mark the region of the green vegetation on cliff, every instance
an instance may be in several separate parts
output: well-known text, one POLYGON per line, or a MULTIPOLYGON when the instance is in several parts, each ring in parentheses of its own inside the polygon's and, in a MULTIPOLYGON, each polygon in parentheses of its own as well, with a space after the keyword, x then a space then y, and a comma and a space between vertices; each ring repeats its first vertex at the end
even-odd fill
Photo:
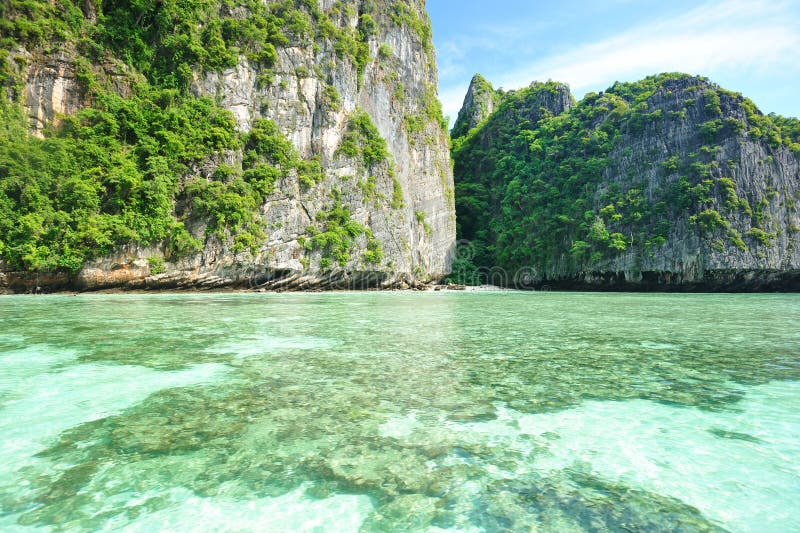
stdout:
POLYGON ((476 109, 462 109, 457 118, 451 131, 451 136, 454 141, 467 135, 474 126, 471 124, 473 117, 486 117, 490 114, 489 101, 496 107, 502 102, 502 93, 494 89, 488 80, 479 74, 477 74, 471 79, 470 89, 472 93, 472 106, 476 109))
MULTIPOLYGON (((351 61, 361 74, 370 59, 368 39, 377 33, 378 25, 371 13, 377 8, 370 2, 364 3, 356 28, 341 24, 342 16, 355 16, 352 4, 337 0, 328 11, 323 11, 316 0, 283 0, 267 2, 260 0, 193 0, 178 2, 164 2, 157 0, 86 1, 70 0, 11 0, 0 4, 0 51, 0 61, 3 65, 4 82, 13 77, 8 55, 20 45, 49 52, 60 48, 76 52, 91 63, 100 63, 110 58, 119 60, 146 76, 149 82, 160 87, 186 88, 198 71, 213 71, 236 66, 240 55, 245 55, 248 60, 267 68, 277 61, 276 47, 292 44, 304 45, 324 41, 332 42, 338 58, 351 61)), ((431 47, 430 24, 403 0, 394 0, 387 16, 394 25, 410 27, 427 50, 431 47)))
POLYGON ((247 135, 237 133, 232 115, 207 99, 181 96, 176 90, 138 86, 135 97, 123 98, 108 91, 99 96, 96 106, 64 119, 42 139, 27 134, 27 124, 18 106, 2 104, 0 112, 0 255, 15 268, 47 270, 79 268, 86 259, 110 253, 120 243, 154 244, 168 239, 171 255, 180 256, 202 249, 203 243, 190 236, 185 225, 193 217, 205 220, 207 236, 234 236, 233 249, 238 252, 255 246, 263 236, 254 218, 278 178, 292 173, 308 187, 325 177, 317 160, 303 160, 270 120, 257 121, 247 135), (198 174, 195 168, 209 157, 243 147, 245 156, 240 168, 220 162, 209 176, 198 174))
MULTIPOLYGON (((205 237, 232 243, 233 252, 256 251, 266 236, 258 221, 259 209, 281 177, 296 179, 302 189, 312 187, 326 176, 318 160, 303 160, 272 121, 255 121, 249 134, 238 133, 232 114, 220 108, 213 100, 193 95, 188 87, 204 73, 234 67, 243 56, 260 70, 259 83, 270 83, 278 47, 331 45, 338 59, 355 65, 360 79, 371 56, 368 41, 378 30, 373 4, 366 3, 355 28, 343 22, 356 15, 351 5, 340 0, 325 12, 315 0, 286 0, 266 3, 260 0, 192 0, 184 2, 137 1, 11 0, 0 5, 0 260, 15 269, 76 271, 89 259, 106 255, 122 244, 166 244, 167 257, 179 257, 201 250, 206 243, 192 235, 205 228, 205 237), (45 127, 42 137, 31 135, 22 105, 25 67, 32 56, 17 52, 21 47, 36 56, 66 58, 74 67, 86 108, 45 127), (241 163, 231 154, 243 152, 241 163)), ((386 147, 370 120, 355 116, 342 151, 354 150, 368 167, 386 158, 386 147)), ((427 48, 430 44, 429 24, 402 2, 396 2, 385 17, 393 24, 407 24, 427 48)), ((324 91, 331 111, 340 104, 340 95, 331 84, 324 91)), ((373 242, 365 255, 374 263, 381 253, 373 242)), ((327 220, 332 228, 338 218, 327 220)))
POLYGON ((201 246, 187 232, 180 216, 175 215, 175 199, 181 189, 180 176, 193 164, 207 157, 209 153, 234 148, 241 142, 234 128, 233 117, 206 99, 186 98, 171 90, 157 90, 144 86, 137 91, 137 96, 124 99, 112 93, 104 93, 95 106, 65 119, 42 139, 28 135, 26 122, 18 106, 6 102, 0 106, 0 249, 3 259, 16 268, 77 270, 86 259, 108 253, 117 245, 125 242, 154 243, 169 237, 174 253, 186 253, 201 246))
POLYGON ((307 227, 307 237, 300 237, 301 244, 308 250, 318 250, 322 251, 321 267, 326 270, 333 266, 333 261, 337 262, 339 266, 345 266, 351 257, 355 244, 355 239, 365 236, 367 241, 367 248, 362 258, 365 263, 376 264, 381 262, 383 258, 383 250, 380 242, 374 239, 370 229, 351 219, 351 213, 337 201, 330 210, 319 212, 317 219, 319 224, 307 227))
POLYGON ((674 224, 687 224, 716 248, 727 243, 743 250, 769 241, 769 220, 759 219, 749 206, 770 200, 739 190, 726 174, 737 163, 718 161, 724 141, 746 135, 750 140, 762 140, 773 150, 783 145, 798 154, 798 120, 762 115, 748 99, 718 88, 704 79, 681 74, 664 74, 633 83, 616 83, 604 93, 592 93, 566 111, 546 106, 555 92, 568 90, 551 82, 505 94, 501 105, 484 123, 454 145, 457 214, 459 237, 471 241, 471 261, 460 260, 453 269, 470 277, 475 268, 499 266, 511 271, 527 266, 546 273, 567 273, 595 269, 627 251, 644 258, 653 254, 666 243, 674 224), (728 219, 743 214, 752 220, 747 243, 728 219), (664 132, 679 124, 689 125, 688 137, 679 143, 664 132), (664 145, 650 142, 664 138, 664 145))

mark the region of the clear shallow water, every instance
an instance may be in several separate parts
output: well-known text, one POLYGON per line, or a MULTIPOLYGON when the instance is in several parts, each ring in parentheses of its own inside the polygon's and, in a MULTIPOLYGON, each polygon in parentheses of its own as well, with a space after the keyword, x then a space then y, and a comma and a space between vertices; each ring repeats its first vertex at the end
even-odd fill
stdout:
POLYGON ((30 530, 416 531, 591 530, 781 531, 800 530, 800 299, 795 295, 651 295, 504 292, 500 293, 429 293, 105 295, 0 297, 0 530, 30 530))

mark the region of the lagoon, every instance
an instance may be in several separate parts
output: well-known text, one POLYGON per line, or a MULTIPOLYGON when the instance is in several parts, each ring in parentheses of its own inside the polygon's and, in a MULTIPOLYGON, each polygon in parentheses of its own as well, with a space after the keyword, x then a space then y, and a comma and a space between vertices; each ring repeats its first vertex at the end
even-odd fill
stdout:
POLYGON ((169 530, 223 531, 427 531, 586 530, 787 531, 800 529, 800 299, 792 294, 623 294, 495 291, 469 292, 99 294, 0 297, 0 529, 6 531, 169 530))

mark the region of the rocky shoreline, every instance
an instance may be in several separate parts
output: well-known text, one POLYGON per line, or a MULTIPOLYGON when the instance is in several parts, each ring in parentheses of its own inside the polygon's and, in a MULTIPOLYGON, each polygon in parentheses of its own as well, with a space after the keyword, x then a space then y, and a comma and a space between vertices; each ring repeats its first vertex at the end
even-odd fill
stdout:
MULTIPOLYGON (((130 272, 119 272, 115 275, 88 275, 84 271, 74 274, 63 272, 52 273, 18 272, 0 272, 0 295, 25 294, 101 293, 204 292, 313 292, 336 291, 404 291, 485 290, 489 286, 473 287, 436 281, 425 281, 404 276, 394 277, 382 272, 332 272, 325 276, 312 275, 301 272, 267 270, 259 272, 240 270, 223 276, 210 272, 206 273, 176 272, 133 277, 130 272)), ((509 290, 495 286, 492 290, 509 290)))
POLYGON ((466 285, 445 282, 438 280, 422 280, 403 275, 397 276, 382 271, 333 271, 324 275, 277 269, 227 269, 223 272, 182 271, 147 274, 120 267, 109 271, 84 270, 74 274, 64 272, 42 273, 23 271, 0 271, 0 295, 26 294, 103 293, 244 292, 329 292, 376 291, 465 291, 469 292, 521 290, 535 292, 562 291, 598 292, 753 293, 786 292, 800 292, 800 270, 773 270, 709 271, 700 279, 685 279, 671 272, 648 272, 634 279, 621 272, 600 272, 570 279, 541 280, 524 286, 466 285))

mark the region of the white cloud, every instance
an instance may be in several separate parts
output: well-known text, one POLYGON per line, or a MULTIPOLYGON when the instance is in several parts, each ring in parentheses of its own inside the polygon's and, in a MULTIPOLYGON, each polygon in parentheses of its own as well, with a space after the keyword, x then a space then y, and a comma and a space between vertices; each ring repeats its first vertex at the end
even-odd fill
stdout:
POLYGON ((760 68, 780 61, 793 60, 800 43, 800 34, 791 19, 781 19, 780 11, 787 3, 730 0, 726 2, 704 5, 676 18, 632 30, 601 42, 584 45, 560 55, 537 61, 513 72, 499 81, 501 85, 512 87, 526 85, 533 79, 551 79, 568 82, 576 90, 608 84, 619 79, 629 79, 633 76, 675 70, 693 73, 707 73, 712 70, 734 68, 760 68))
POLYGON ((500 82, 504 85, 517 87, 525 83, 521 80, 544 79, 564 80, 576 90, 610 83, 618 79, 627 79, 639 73, 656 73, 666 71, 680 71, 692 73, 706 73, 710 70, 722 68, 762 67, 767 63, 774 63, 777 59, 775 52, 788 50, 800 44, 797 34, 781 27, 763 27, 754 29, 741 29, 734 32, 727 30, 717 30, 698 35, 688 32, 680 32, 666 36, 659 36, 637 43, 621 43, 620 47, 605 43, 588 47, 566 57, 559 57, 525 70, 525 76, 520 79, 519 72, 500 82))
MULTIPOLYGON (((789 69, 800 71, 796 58, 800 45, 797 17, 791 13, 791 1, 739 0, 725 0, 721 2, 708 2, 679 16, 631 29, 602 41, 579 45, 572 49, 547 57, 534 59, 506 74, 492 80, 496 85, 509 89, 527 86, 531 81, 551 79, 568 83, 578 96, 589 90, 600 90, 619 80, 634 80, 650 74, 668 71, 678 71, 706 75, 712 78, 722 73, 733 72, 759 74, 768 70, 789 69)), ((460 107, 466 87, 443 87, 441 95, 445 112, 454 117, 460 107)))

